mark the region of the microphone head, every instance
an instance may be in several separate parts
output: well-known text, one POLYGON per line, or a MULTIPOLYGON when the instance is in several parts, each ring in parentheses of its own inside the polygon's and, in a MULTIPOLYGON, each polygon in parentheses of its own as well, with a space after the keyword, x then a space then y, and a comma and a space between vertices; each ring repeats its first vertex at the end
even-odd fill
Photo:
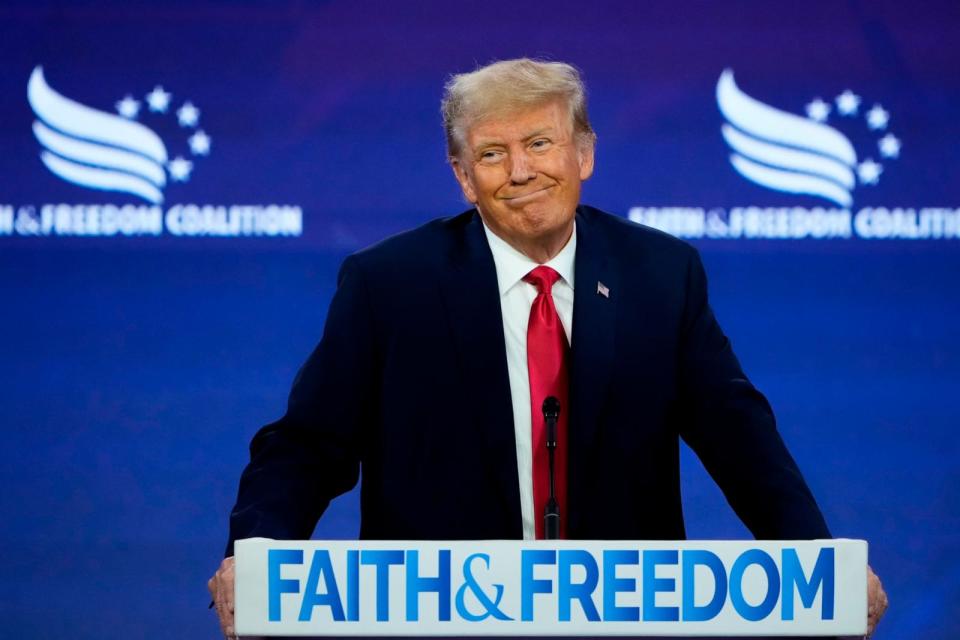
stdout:
POLYGON ((560 410, 560 401, 554 396, 549 396, 543 401, 542 410, 545 418, 555 418, 559 416, 560 410))

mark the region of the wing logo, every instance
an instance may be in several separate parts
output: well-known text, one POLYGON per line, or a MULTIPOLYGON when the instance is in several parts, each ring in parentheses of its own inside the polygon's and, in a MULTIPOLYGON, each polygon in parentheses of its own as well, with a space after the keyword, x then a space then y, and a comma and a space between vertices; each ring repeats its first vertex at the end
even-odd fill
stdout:
POLYGON ((97 110, 65 97, 50 87, 45 78, 42 67, 38 66, 33 70, 28 83, 28 101, 37 118, 33 125, 34 135, 43 148, 40 159, 52 173, 69 182, 90 188, 134 194, 153 204, 161 204, 166 180, 167 151, 160 137, 146 126, 114 114, 97 110))
POLYGON ((771 107, 745 94, 736 84, 732 70, 726 69, 721 75, 716 88, 718 106, 726 121, 721 128, 723 137, 731 150, 730 161, 736 171, 748 180, 768 188, 784 192, 817 196, 831 201, 844 208, 850 207, 853 201, 852 192, 856 185, 857 155, 849 139, 836 129, 823 123, 771 107))
MULTIPOLYGON (((27 99, 37 119, 33 123, 33 133, 42 148, 41 161, 55 175, 69 182, 89 188, 135 195, 154 205, 163 203, 168 178, 174 182, 187 182, 190 178, 194 162, 180 155, 170 160, 167 148, 159 135, 144 124, 136 121, 141 112, 141 102, 128 95, 116 103, 117 114, 99 110, 65 97, 48 84, 41 65, 33 69, 28 82, 27 99)), ((171 94, 158 85, 144 97, 150 113, 158 114, 175 113, 180 128, 190 133, 188 157, 209 156, 212 139, 199 127, 200 110, 189 101, 185 101, 175 112, 171 110, 171 94)))

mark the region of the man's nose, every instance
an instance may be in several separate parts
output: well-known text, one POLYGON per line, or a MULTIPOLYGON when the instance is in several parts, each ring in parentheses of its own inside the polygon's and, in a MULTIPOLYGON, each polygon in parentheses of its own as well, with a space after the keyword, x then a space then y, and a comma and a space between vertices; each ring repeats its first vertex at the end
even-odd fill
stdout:
POLYGON ((510 177, 512 183, 519 184, 523 184, 535 178, 536 174, 526 153, 521 152, 511 154, 511 172, 510 177))

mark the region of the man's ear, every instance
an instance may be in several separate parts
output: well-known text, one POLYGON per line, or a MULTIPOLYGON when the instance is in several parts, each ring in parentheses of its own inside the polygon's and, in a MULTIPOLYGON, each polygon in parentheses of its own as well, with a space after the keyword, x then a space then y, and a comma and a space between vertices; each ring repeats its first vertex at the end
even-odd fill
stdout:
POLYGON ((450 160, 451 167, 467 201, 475 205, 477 201, 476 191, 474 187, 472 179, 461 162, 457 157, 450 160))
POLYGON ((579 175, 581 181, 587 180, 592 174, 594 166, 594 144, 588 144, 578 150, 578 159, 580 168, 579 175))

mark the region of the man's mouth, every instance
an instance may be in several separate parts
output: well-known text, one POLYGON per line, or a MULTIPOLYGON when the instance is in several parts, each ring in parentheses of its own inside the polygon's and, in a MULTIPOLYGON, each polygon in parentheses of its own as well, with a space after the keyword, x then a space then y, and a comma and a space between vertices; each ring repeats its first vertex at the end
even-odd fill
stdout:
POLYGON ((531 192, 510 197, 504 198, 509 204, 514 205, 523 204, 528 201, 533 200, 546 194, 553 185, 551 185, 531 192))

